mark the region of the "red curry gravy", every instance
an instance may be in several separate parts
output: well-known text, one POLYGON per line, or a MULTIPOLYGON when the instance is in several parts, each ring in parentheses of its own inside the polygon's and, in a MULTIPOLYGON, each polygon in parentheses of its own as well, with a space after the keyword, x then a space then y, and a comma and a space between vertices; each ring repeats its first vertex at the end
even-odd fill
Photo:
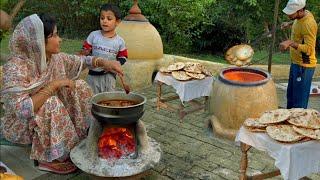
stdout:
POLYGON ((115 100, 104 100, 97 103, 98 104, 104 106, 120 107, 125 107, 134 105, 138 104, 138 102, 130 100, 119 100, 113 99, 115 100))

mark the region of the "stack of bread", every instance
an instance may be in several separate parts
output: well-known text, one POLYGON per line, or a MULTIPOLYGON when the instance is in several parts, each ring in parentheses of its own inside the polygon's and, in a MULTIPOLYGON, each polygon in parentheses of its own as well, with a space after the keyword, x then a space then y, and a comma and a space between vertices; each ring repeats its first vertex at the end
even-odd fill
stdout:
POLYGON ((265 112, 261 117, 256 119, 252 118, 246 119, 243 124, 245 128, 252 132, 266 132, 271 138, 281 142, 286 142, 288 143, 297 142, 301 140, 308 140, 312 139, 316 140, 320 140, 320 114, 317 110, 311 109, 294 108, 292 109, 278 109, 270 111, 265 112))
POLYGON ((187 62, 185 63, 181 62, 177 62, 173 64, 172 64, 167 67, 162 67, 160 68, 160 72, 166 75, 172 75, 172 77, 180 81, 186 81, 195 79, 198 80, 204 79, 207 76, 212 76, 211 72, 206 69, 205 66, 199 63, 195 62, 187 62))
POLYGON ((242 44, 240 45, 236 45, 227 50, 226 54, 225 55, 225 59, 231 64, 238 66, 242 66, 247 65, 251 62, 254 52, 253 48, 250 46, 246 44, 242 44))

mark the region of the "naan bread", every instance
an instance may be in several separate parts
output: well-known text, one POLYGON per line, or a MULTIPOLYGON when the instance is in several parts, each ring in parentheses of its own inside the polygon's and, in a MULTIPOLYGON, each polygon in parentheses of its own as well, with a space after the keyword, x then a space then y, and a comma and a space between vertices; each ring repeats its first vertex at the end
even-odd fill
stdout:
POLYGON ((185 64, 184 71, 194 73, 196 73, 200 74, 202 71, 201 65, 200 63, 196 63, 188 62, 185 64))
POLYGON ((294 117, 290 117, 290 118, 288 121, 289 123, 294 125, 296 126, 308 128, 313 129, 320 129, 320 114, 317 110, 311 109, 304 109, 303 112, 298 114, 292 115, 294 117))
POLYGON ((185 66, 185 64, 181 62, 177 62, 171 65, 169 65, 167 69, 170 71, 175 71, 183 69, 185 66))
POLYGON ((282 122, 288 119, 289 119, 290 115, 290 111, 287 109, 275 109, 277 110, 268 111, 263 114, 262 115, 258 120, 260 123, 265 124, 270 124, 282 122))
POLYGON ((205 75, 203 74, 194 73, 186 72, 187 75, 195 79, 199 79, 200 80, 205 78, 205 75))
POLYGON ((173 71, 172 74, 173 77, 178 80, 183 81, 190 80, 191 78, 191 77, 187 75, 185 71, 173 71))
POLYGON ((245 120, 243 124, 244 126, 250 128, 248 127, 253 128, 264 128, 268 126, 265 124, 260 123, 258 120, 258 119, 253 118, 249 118, 245 120))
POLYGON ((290 125, 276 125, 272 126, 268 126, 266 129, 267 134, 273 139, 274 139, 281 142, 295 142, 300 140, 305 137, 304 136, 299 134, 294 131, 292 126, 290 125))
POLYGON ((320 140, 320 129, 317 129, 317 130, 305 128, 293 126, 294 131, 295 131, 300 134, 307 137, 314 139, 320 140))

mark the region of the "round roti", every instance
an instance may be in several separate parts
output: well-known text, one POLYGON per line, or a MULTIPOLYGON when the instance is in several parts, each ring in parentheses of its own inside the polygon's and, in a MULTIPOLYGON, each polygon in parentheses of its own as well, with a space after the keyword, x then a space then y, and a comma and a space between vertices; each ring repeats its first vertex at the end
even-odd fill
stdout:
POLYGON ((201 65, 202 64, 198 63, 187 62, 185 65, 184 70, 187 72, 196 73, 200 74, 202 71, 201 65))
POLYGON ((289 109, 289 110, 291 114, 290 118, 291 117, 297 117, 303 115, 305 113, 305 109, 303 108, 291 108, 293 109, 289 109))
POLYGON ((191 78, 191 77, 187 75, 185 71, 173 71, 172 74, 173 77, 178 80, 183 81, 190 80, 191 78))
POLYGON ((207 76, 212 76, 212 73, 208 70, 207 70, 205 66, 201 64, 201 69, 202 73, 206 75, 207 76))
POLYGON ((256 128, 264 128, 268 126, 265 124, 260 123, 258 120, 258 119, 253 118, 249 118, 245 120, 243 124, 245 127, 256 128))
POLYGON ((301 114, 300 112, 298 117, 297 114, 289 119, 288 122, 296 126, 313 129, 320 129, 320 114, 317 110, 311 109, 304 109, 302 113, 301 114))
POLYGON ((183 69, 185 66, 185 64, 181 62, 177 62, 171 65, 169 65, 167 69, 169 70, 167 71, 175 71, 183 69))
POLYGON ((251 132, 255 132, 256 133, 261 132, 262 133, 266 132, 266 129, 264 128, 256 128, 248 127, 244 127, 251 132))
POLYGON ((194 73, 186 72, 187 75, 195 79, 199 79, 200 80, 205 78, 205 75, 203 74, 194 73))
POLYGON ((294 128, 290 125, 276 125, 272 126, 268 126, 266 129, 267 134, 273 139, 274 139, 281 142, 295 142, 300 140, 305 137, 304 136, 299 134, 292 129, 294 128))
POLYGON ((307 137, 314 139, 320 140, 320 129, 317 129, 317 130, 305 128, 293 126, 294 131, 295 131, 300 134, 307 137))
POLYGON ((282 122, 288 119, 289 119, 290 115, 290 111, 287 109, 275 109, 277 110, 268 111, 263 114, 262 115, 258 120, 260 123, 265 124, 270 124, 282 122))
POLYGON ((171 73, 173 71, 167 70, 169 69, 165 67, 161 67, 159 70, 160 72, 165 73, 171 73))
POLYGON ((241 45, 236 45, 228 49, 225 55, 225 59, 231 64, 238 66, 241 66, 249 64, 251 62, 254 52, 253 48, 249 45, 245 44, 239 44, 241 45))
POLYGON ((244 61, 252 57, 254 53, 254 51, 251 46, 250 46, 246 44, 240 44, 242 45, 237 45, 239 46, 237 50, 236 49, 235 54, 237 58, 238 59, 242 61, 244 61))

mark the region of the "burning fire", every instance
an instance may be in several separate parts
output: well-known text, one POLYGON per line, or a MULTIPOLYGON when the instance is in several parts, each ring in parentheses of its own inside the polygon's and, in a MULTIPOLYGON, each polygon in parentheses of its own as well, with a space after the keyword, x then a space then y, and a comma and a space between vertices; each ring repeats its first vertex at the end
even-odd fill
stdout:
POLYGON ((234 71, 230 71, 232 72, 228 72, 224 74, 224 77, 229 80, 237 81, 242 82, 252 82, 264 80, 265 78, 267 78, 262 75, 256 73, 248 72, 234 71))
POLYGON ((134 137, 132 133, 129 129, 125 128, 113 127, 105 128, 102 134, 99 138, 98 145, 99 156, 102 158, 106 159, 115 158, 119 159, 121 157, 125 155, 128 155, 135 152, 135 142, 134 137))

